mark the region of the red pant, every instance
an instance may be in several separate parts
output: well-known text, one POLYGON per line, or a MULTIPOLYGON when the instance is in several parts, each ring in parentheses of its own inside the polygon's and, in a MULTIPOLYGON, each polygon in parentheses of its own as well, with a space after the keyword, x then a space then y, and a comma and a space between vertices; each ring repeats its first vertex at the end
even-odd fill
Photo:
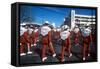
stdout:
POLYGON ((70 39, 68 37, 66 40, 62 41, 62 45, 61 52, 61 60, 65 59, 64 58, 65 51, 66 49, 68 53, 68 57, 69 56, 71 52, 70 39))
POLYGON ((20 53, 25 53, 25 40, 23 36, 21 36, 20 39, 20 53))
POLYGON ((52 43, 48 44, 42 44, 42 58, 46 57, 46 47, 48 46, 51 53, 54 54, 55 53, 52 43))
POLYGON ((83 52, 83 57, 88 57, 86 56, 90 53, 90 49, 89 44, 84 43, 83 52))
POLYGON ((22 43, 21 42, 20 49, 20 53, 25 53, 25 45, 27 45, 28 51, 32 51, 31 47, 31 43, 26 43, 28 44, 22 43))
POLYGON ((20 48, 20 53, 25 53, 25 48, 23 43, 21 43, 20 48))
POLYGON ((27 43, 28 51, 32 51, 31 44, 32 43, 27 43))
POLYGON ((31 51, 31 41, 28 36, 28 34, 26 37, 26 32, 24 35, 20 37, 20 44, 21 42, 20 49, 20 53, 24 53, 25 51, 25 45, 27 45, 28 51, 31 51))
POLYGON ((66 46, 62 46, 61 51, 61 60, 65 59, 64 58, 65 50, 67 50, 68 56, 69 56, 71 52, 70 47, 71 46, 64 47, 66 46))
POLYGON ((88 37, 84 37, 83 40, 83 57, 86 57, 90 52, 90 44, 91 40, 89 35, 88 37))

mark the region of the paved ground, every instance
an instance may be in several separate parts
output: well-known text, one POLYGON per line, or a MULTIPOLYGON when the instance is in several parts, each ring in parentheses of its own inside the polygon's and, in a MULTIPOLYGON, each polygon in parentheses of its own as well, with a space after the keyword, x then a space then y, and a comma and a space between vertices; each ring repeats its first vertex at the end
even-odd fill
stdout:
MULTIPOLYGON (((22 56, 20 58, 20 64, 24 64, 37 63, 41 63, 41 49, 42 45, 41 47, 40 43, 37 43, 37 45, 35 48, 33 45, 32 49, 33 53, 30 55, 26 54, 28 55, 22 56)), ((71 47, 72 51, 72 57, 68 58, 67 53, 65 53, 65 61, 67 62, 71 62, 76 61, 77 62, 84 61, 82 59, 82 55, 81 50, 82 52, 82 46, 80 46, 82 45, 76 46, 72 44, 72 49, 71 47)), ((60 46, 61 42, 60 44, 61 41, 54 40, 53 42, 54 44, 54 48, 56 52, 57 55, 54 59, 48 51, 47 53, 47 57, 49 58, 44 62, 60 62, 59 57, 61 50, 61 44, 60 46)), ((87 57, 85 61, 96 61, 97 60, 96 53, 95 45, 91 45, 91 56, 87 57)))

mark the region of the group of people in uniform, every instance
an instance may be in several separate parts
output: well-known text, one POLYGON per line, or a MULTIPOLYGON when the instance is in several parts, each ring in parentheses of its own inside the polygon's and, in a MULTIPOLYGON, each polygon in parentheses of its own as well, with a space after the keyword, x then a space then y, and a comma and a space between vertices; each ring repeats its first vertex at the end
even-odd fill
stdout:
POLYGON ((46 56, 47 49, 46 51, 47 47, 48 47, 52 56, 52 57, 56 57, 57 54, 56 54, 54 46, 54 42, 52 41, 52 37, 56 37, 58 41, 60 38, 61 42, 61 50, 60 57, 60 61, 63 62, 65 61, 65 55, 64 57, 66 50, 68 54, 69 59, 72 55, 71 44, 71 40, 70 36, 71 38, 73 32, 74 36, 74 45, 79 45, 79 36, 81 36, 82 40, 82 44, 83 42, 82 47, 83 45, 82 54, 82 59, 85 60, 86 60, 86 57, 89 56, 90 56, 90 44, 92 41, 91 28, 87 23, 86 25, 82 27, 78 27, 77 24, 73 29, 69 29, 71 28, 67 25, 63 25, 58 29, 49 27, 51 26, 47 24, 48 22, 47 20, 42 26, 38 27, 30 27, 26 25, 20 26, 20 56, 23 56, 27 54, 25 53, 30 54, 32 54, 32 46, 37 46, 37 42, 40 41, 42 42, 40 42, 41 48, 41 59, 43 63, 47 58, 47 54, 46 56), (26 53, 25 50, 25 46, 27 46, 27 50, 28 49, 26 53), (41 35, 41 40, 39 40, 39 38, 41 35))

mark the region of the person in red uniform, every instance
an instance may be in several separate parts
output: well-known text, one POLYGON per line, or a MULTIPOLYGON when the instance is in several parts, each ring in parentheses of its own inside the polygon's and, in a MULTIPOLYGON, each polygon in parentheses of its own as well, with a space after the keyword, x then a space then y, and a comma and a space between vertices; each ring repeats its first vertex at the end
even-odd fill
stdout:
MULTIPOLYGON (((48 47, 53 57, 55 57, 56 56, 53 46, 51 39, 51 28, 47 25, 44 24, 41 28, 42 42, 41 40, 42 46, 42 62, 43 62, 47 59, 46 52, 47 47, 48 47)), ((47 21, 44 23, 49 23, 47 21)))
POLYGON ((74 34, 74 40, 75 46, 78 46, 79 44, 79 39, 80 31, 78 26, 76 25, 73 30, 74 34))
POLYGON ((34 46, 35 40, 35 36, 34 27, 32 27, 33 31, 32 31, 30 39, 31 39, 31 47, 34 46))
POLYGON ((82 32, 83 42, 83 60, 86 60, 86 57, 89 56, 90 56, 90 44, 92 40, 91 34, 91 30, 88 24, 82 29, 81 34, 82 32))
POLYGON ((20 56, 26 55, 25 50, 25 40, 23 35, 25 31, 27 31, 27 29, 26 29, 22 26, 20 26, 20 56))
POLYGON ((38 41, 40 40, 38 40, 39 36, 38 28, 36 27, 35 27, 34 32, 35 36, 34 41, 34 46, 38 45, 35 43, 38 41))
POLYGON ((96 28, 94 27, 93 26, 91 30, 92 34, 91 32, 92 38, 92 44, 94 47, 96 52, 97 47, 96 49, 96 28))
POLYGON ((63 25, 62 28, 60 35, 62 40, 61 46, 62 44, 61 49, 61 62, 65 61, 64 56, 66 50, 68 53, 68 57, 71 57, 72 56, 71 49, 70 34, 69 27, 67 25, 63 25))
POLYGON ((57 28, 55 34, 56 39, 59 40, 60 38, 60 28, 57 28))
POLYGON ((32 53, 31 48, 31 42, 29 38, 29 35, 28 26, 26 26, 22 29, 21 30, 20 36, 21 34, 20 39, 20 56, 21 56, 25 55, 24 51, 25 53, 25 46, 26 44, 28 49, 27 54, 31 54, 32 53))
POLYGON ((35 46, 33 45, 34 43, 35 35, 34 31, 34 27, 32 26, 28 28, 29 36, 29 38, 31 42, 31 46, 35 46))

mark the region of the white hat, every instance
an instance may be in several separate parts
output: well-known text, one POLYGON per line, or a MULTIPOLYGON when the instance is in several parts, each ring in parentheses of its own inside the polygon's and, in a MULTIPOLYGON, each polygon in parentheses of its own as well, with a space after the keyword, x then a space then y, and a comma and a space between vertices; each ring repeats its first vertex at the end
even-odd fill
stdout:
POLYGON ((26 29, 25 28, 21 26, 20 29, 20 35, 21 37, 24 33, 25 32, 28 30, 26 29))
POLYGON ((75 24, 75 28, 78 28, 77 24, 76 26, 75 24))
POLYGON ((91 31, 89 28, 84 28, 82 31, 82 36, 86 37, 90 35, 91 31))
POLYGON ((26 25, 26 23, 22 23, 20 24, 21 26, 26 25))
POLYGON ((61 29, 60 28, 56 28, 56 31, 60 31, 61 29))
POLYGON ((45 23, 49 23, 49 21, 45 21, 45 23))
POLYGON ((64 25, 60 28, 62 28, 62 30, 67 29, 69 29, 69 26, 68 25, 64 25))
POLYGON ((89 22, 88 24, 87 22, 86 26, 90 26, 89 22))

